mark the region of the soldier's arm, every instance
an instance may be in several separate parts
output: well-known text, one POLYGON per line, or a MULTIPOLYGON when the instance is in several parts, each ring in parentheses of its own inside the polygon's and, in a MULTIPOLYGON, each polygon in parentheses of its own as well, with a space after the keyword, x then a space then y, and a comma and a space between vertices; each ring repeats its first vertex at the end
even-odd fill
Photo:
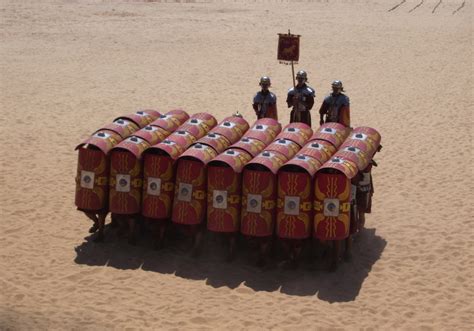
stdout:
POLYGON ((327 114, 328 106, 328 105, 324 100, 321 105, 319 112, 320 116, 320 124, 321 126, 324 122, 324 115, 327 114))
POLYGON ((308 111, 311 110, 314 104, 314 98, 313 96, 309 96, 305 99, 307 99, 306 106, 306 107, 308 111))

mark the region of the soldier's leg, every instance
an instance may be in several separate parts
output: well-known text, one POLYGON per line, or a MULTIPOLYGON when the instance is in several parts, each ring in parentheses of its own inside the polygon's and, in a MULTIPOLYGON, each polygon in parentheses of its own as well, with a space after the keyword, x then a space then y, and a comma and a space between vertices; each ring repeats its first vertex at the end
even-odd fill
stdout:
POLYGON ((89 229, 89 233, 95 233, 98 229, 99 228, 98 223, 98 218, 96 213, 90 212, 84 212, 87 217, 94 222, 93 223, 92 227, 89 229))
POLYGON ((99 212, 98 215, 98 233, 95 239, 93 240, 96 242, 101 242, 103 241, 105 237, 104 235, 105 221, 107 213, 108 212, 99 212))

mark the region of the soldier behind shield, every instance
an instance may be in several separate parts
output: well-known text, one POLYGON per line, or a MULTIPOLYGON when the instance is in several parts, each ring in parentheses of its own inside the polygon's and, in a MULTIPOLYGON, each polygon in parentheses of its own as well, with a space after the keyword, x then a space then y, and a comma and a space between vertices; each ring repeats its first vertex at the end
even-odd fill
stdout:
POLYGON ((349 97, 342 93, 344 91, 343 86, 341 81, 337 80, 332 82, 332 93, 327 96, 324 100, 319 111, 320 115, 320 124, 331 122, 336 122, 341 124, 347 127, 350 127, 350 104, 349 97))
POLYGON ((301 69, 296 75, 297 85, 288 91, 287 100, 288 108, 293 107, 293 108, 290 114, 290 123, 297 122, 301 122, 306 124, 311 127, 311 116, 310 111, 314 104, 315 90, 306 84, 307 80, 307 73, 301 69))
POLYGON ((253 103, 253 108, 257 116, 257 119, 266 118, 272 118, 278 121, 277 108, 277 104, 276 106, 277 99, 275 94, 269 91, 269 87, 271 86, 271 82, 270 77, 264 76, 260 78, 259 86, 261 86, 261 90, 254 96, 253 103))

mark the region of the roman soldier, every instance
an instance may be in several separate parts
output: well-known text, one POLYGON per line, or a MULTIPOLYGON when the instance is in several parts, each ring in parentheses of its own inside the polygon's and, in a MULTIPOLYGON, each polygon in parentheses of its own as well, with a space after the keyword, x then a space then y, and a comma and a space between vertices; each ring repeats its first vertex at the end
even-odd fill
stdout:
POLYGON ((307 80, 307 73, 301 69, 296 75, 297 85, 289 90, 287 97, 287 102, 288 108, 294 107, 293 108, 290 114, 290 123, 297 122, 301 122, 306 124, 311 127, 311 116, 310 111, 314 104, 315 90, 306 84, 307 80))
POLYGON ((257 119, 266 118, 272 118, 278 121, 277 108, 277 104, 276 106, 277 99, 275 94, 269 91, 269 87, 271 86, 271 82, 270 77, 264 76, 260 78, 259 86, 261 86, 261 90, 254 96, 253 103, 253 108, 257 116, 257 119))
POLYGON ((320 124, 331 122, 336 122, 341 124, 347 127, 350 127, 350 104, 349 97, 342 93, 344 91, 343 86, 341 81, 337 80, 332 82, 332 93, 327 96, 324 100, 319 111, 320 115, 320 124))

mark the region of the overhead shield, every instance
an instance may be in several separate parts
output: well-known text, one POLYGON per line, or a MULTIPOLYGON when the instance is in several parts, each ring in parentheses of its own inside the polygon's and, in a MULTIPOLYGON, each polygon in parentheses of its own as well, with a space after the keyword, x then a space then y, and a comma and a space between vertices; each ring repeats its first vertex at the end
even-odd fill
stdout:
POLYGON ((217 122, 215 118, 211 115, 207 113, 196 113, 191 116, 185 123, 178 128, 178 130, 185 131, 189 133, 194 136, 197 140, 201 138, 207 134, 212 128, 216 126, 217 122))
POLYGON ((268 151, 264 151, 252 160, 244 167, 243 174, 241 221, 241 233, 247 236, 258 237, 267 237, 272 235, 274 230, 274 221, 276 209, 276 201, 277 193, 276 187, 277 183, 276 174, 278 170, 288 159, 286 156, 277 152, 268 151))
POLYGON ((207 190, 207 229, 214 232, 233 233, 240 231, 240 219, 242 180, 242 168, 253 158, 250 154, 240 149, 235 149, 231 148, 218 156, 208 163, 207 190))
POLYGON ((224 120, 211 130, 214 133, 220 134, 227 138, 230 143, 233 144, 238 141, 249 128, 248 122, 242 118, 237 116, 232 116, 224 119, 224 120))
POLYGON ((266 146, 266 144, 260 140, 253 138, 243 137, 237 142, 231 146, 229 147, 232 148, 236 148, 241 149, 247 152, 253 157, 254 157, 264 150, 266 146))
POLYGON ((211 131, 203 137, 197 141, 199 143, 210 146, 219 154, 223 152, 230 144, 229 140, 224 136, 215 132, 211 131))
POLYGON ((374 154, 378 151, 381 141, 381 137, 379 133, 375 129, 368 127, 359 127, 354 129, 347 139, 345 141, 342 147, 347 147, 352 146, 360 148, 364 152, 371 158, 372 158, 374 154))
POLYGON ((129 120, 123 119, 116 119, 114 122, 107 125, 103 127, 99 130, 97 131, 108 130, 112 131, 120 135, 123 140, 140 129, 135 123, 129 120))
POLYGON ((185 150, 194 143, 196 142, 196 140, 195 136, 188 132, 180 129, 181 127, 176 131, 174 132, 165 139, 166 140, 173 142, 179 145, 185 150))
POLYGON ((123 141, 111 150, 111 161, 109 185, 110 192, 109 199, 109 206, 112 213, 127 215, 140 213, 141 209, 142 175, 142 160, 141 155, 150 145, 147 141, 139 137, 132 136, 123 141))
POLYGON ((356 164, 359 171, 363 171, 369 164, 370 160, 366 153, 357 147, 353 146, 349 146, 347 147, 343 147, 333 155, 336 157, 346 159, 351 161, 355 163, 356 164))
POLYGON ((177 109, 169 111, 165 114, 160 115, 157 119, 153 121, 150 125, 159 127, 171 133, 175 131, 175 130, 189 119, 189 115, 183 110, 177 109))
POLYGON ((216 152, 212 147, 198 143, 191 147, 178 158, 177 163, 175 186, 175 194, 173 203, 172 220, 175 223, 189 225, 200 224, 204 222, 206 214, 207 200, 207 163, 217 156, 216 152))
POLYGON ((279 168, 278 175, 277 217, 276 228, 276 233, 279 238, 290 239, 305 239, 311 237, 312 233, 313 213, 313 189, 312 191, 313 176, 321 165, 319 161, 307 155, 299 154, 279 168))
POLYGON ((290 140, 281 138, 276 140, 269 145, 265 148, 266 151, 270 151, 277 152, 284 155, 287 159, 289 159, 293 158, 300 149, 301 147, 296 143, 290 140))
POLYGON ((263 118, 256 121, 252 127, 244 134, 244 137, 256 139, 262 141, 266 145, 270 144, 276 137, 281 131, 281 124, 274 119, 270 118, 263 118))
POLYGON ((340 147, 350 132, 350 128, 344 126, 344 125, 334 122, 329 123, 324 123, 313 135, 310 139, 310 141, 317 140, 322 140, 330 142, 337 149, 340 147))
POLYGON ((176 164, 175 160, 186 150, 182 145, 171 140, 165 139, 164 141, 149 148, 143 154, 144 163, 142 211, 142 215, 151 219, 162 220, 167 220, 171 218, 172 205, 174 194, 175 172, 176 164))
POLYGON ((314 227, 313 236, 318 239, 323 240, 341 240, 346 238, 350 235, 351 221, 351 203, 355 193, 350 181, 358 172, 356 164, 351 161, 335 157, 333 157, 322 166, 316 173, 314 184, 314 208, 315 212, 314 219, 314 227))
POLYGON ((121 119, 132 121, 134 123, 140 128, 142 128, 149 124, 155 120, 161 115, 158 111, 150 109, 142 109, 144 110, 139 110, 134 113, 129 114, 117 117, 114 121, 121 119))
POLYGON ((75 205, 81 210, 90 210, 95 211, 104 210, 108 210, 108 199, 109 189, 108 185, 110 166, 110 162, 109 151, 122 140, 121 136, 115 132, 107 130, 100 130, 76 147, 78 151, 78 162, 76 180, 75 205))
POLYGON ((290 140, 296 143, 301 147, 303 147, 312 135, 314 131, 307 124, 298 122, 294 122, 287 125, 280 133, 275 139, 285 139, 290 140))
POLYGON ((322 140, 312 140, 305 145, 298 153, 315 158, 317 160, 322 164, 323 164, 336 152, 336 148, 330 143, 326 141, 322 140))
POLYGON ((145 140, 151 145, 157 144, 158 143, 164 140, 168 136, 171 134, 167 131, 160 127, 151 125, 147 125, 142 129, 136 132, 131 136, 133 136, 141 138, 145 140))

